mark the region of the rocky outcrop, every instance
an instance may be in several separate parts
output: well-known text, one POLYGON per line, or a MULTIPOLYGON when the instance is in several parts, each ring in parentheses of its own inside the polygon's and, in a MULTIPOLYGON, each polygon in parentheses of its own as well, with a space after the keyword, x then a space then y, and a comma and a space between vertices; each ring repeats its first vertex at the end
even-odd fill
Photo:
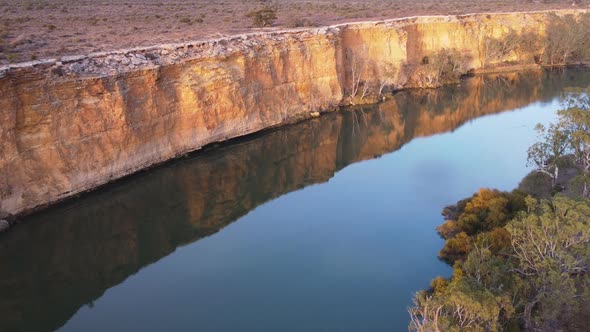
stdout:
MULTIPOLYGON (((482 67, 481 41, 484 36, 500 36, 510 30, 534 29, 541 35, 551 12, 537 12, 435 17, 417 17, 397 20, 340 25, 323 28, 245 35, 215 40, 46 60, 0 68, 0 211, 15 214, 57 201, 207 145, 309 117, 311 112, 333 109, 349 94, 357 78, 394 85, 404 78, 403 66, 423 62, 425 57, 444 48, 456 49, 468 59, 469 69, 482 67)), ((559 15, 577 12, 561 11, 559 15)))

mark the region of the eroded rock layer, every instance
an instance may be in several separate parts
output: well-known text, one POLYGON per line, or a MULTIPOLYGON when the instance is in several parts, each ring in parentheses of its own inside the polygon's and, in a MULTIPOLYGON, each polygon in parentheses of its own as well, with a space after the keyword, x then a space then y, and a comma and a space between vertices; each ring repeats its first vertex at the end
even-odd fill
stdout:
MULTIPOLYGON (((469 68, 481 68, 484 62, 481 45, 483 38, 526 29, 542 35, 549 16, 555 13, 537 12, 450 17, 422 17, 388 21, 341 25, 319 29, 286 31, 233 37, 214 41, 96 54, 86 57, 70 57, 0 68, 0 212, 15 214, 62 199, 202 147, 206 144, 244 135, 307 117, 311 111, 331 109, 349 95, 358 74, 365 80, 393 84, 403 78, 402 66, 421 62, 429 55, 444 48, 456 49, 468 59, 469 68)), ((530 58, 530 54, 518 54, 514 62, 530 58)), ((559 15, 574 13, 562 10, 559 15)))

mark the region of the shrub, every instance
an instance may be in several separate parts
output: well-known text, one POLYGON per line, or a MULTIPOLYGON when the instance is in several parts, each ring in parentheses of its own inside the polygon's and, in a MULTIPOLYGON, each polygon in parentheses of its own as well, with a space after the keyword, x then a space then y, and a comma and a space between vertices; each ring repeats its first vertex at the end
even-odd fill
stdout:
POLYGON ((468 58, 455 49, 443 49, 435 53, 424 57, 420 63, 416 65, 408 64, 403 69, 412 82, 419 87, 428 88, 436 88, 449 83, 458 82, 460 78, 467 70, 468 62, 468 58))
POLYGON ((11 53, 6 54, 5 52, 5 55, 6 59, 10 62, 15 62, 18 58, 17 54, 11 53))
POLYGON ((587 201, 579 201, 557 196, 550 201, 538 202, 533 199, 528 201, 528 210, 522 212, 505 226, 479 236, 476 242, 470 243, 465 233, 460 233, 448 248, 450 254, 458 254, 462 259, 454 263, 452 279, 437 278, 432 281, 430 289, 416 293, 414 306, 409 309, 411 321, 410 327, 411 331, 563 331, 583 331, 585 320, 579 318, 587 314, 590 301, 587 286, 590 282, 590 232, 587 225, 590 215, 590 206, 587 201))
POLYGON ((553 15, 547 27, 547 35, 545 43, 545 51, 543 55, 543 63, 549 65, 565 65, 577 61, 584 60, 588 55, 588 49, 590 46, 590 37, 587 32, 590 27, 590 19, 587 15, 583 15, 578 19, 572 15, 561 16, 553 15))
POLYGON ((246 16, 252 19, 253 26, 258 27, 268 27, 273 25, 277 18, 276 9, 269 7, 265 7, 257 10, 250 11, 246 16))
POLYGON ((313 27, 317 26, 317 23, 314 22, 308 18, 296 18, 289 22, 288 27, 294 28, 303 27, 313 27))
POLYGON ((482 55, 482 67, 487 67, 490 63, 506 61, 511 55, 515 55, 517 51, 523 44, 523 35, 519 34, 511 28, 508 33, 500 38, 495 38, 487 36, 483 38, 483 44, 481 49, 482 55))
POLYGON ((446 262, 451 264, 458 260, 463 260, 471 249, 474 243, 487 246, 492 246, 494 252, 506 247, 508 238, 501 228, 518 213, 526 209, 525 196, 523 192, 516 190, 510 193, 487 189, 481 189, 470 198, 459 201, 456 206, 444 208, 443 213, 448 219, 441 225, 437 227, 438 233, 446 240, 445 245, 439 253, 439 257, 446 262))
POLYGON ((551 176, 537 171, 533 171, 526 176, 520 183, 518 188, 523 191, 537 198, 549 199, 552 195, 552 188, 553 190, 552 180, 551 176))

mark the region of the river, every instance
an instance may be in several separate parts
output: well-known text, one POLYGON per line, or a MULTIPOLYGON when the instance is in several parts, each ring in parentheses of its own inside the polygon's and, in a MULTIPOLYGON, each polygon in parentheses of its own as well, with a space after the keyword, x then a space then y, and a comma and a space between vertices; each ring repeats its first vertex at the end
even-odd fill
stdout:
POLYGON ((554 121, 562 92, 590 86, 590 72, 576 69, 558 71, 510 73, 466 78, 461 85, 432 90, 404 91, 377 105, 349 108, 300 123, 224 143, 137 174, 29 216, 0 238, 0 331, 406 331, 408 323, 407 309, 416 290, 427 288, 432 277, 451 275, 451 269, 436 258, 443 243, 434 230, 442 221, 441 208, 471 194, 483 186, 512 191, 527 172, 526 149, 535 139, 534 124, 554 121))

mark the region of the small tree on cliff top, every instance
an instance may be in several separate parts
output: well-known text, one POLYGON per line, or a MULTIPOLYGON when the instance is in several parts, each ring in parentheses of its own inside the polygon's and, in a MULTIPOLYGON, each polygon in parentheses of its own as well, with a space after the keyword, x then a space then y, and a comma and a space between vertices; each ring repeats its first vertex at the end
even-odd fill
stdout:
POLYGON ((276 12, 277 12, 275 8, 269 7, 265 7, 257 10, 250 11, 246 16, 252 19, 253 25, 256 27, 268 27, 273 25, 277 18, 276 12))

